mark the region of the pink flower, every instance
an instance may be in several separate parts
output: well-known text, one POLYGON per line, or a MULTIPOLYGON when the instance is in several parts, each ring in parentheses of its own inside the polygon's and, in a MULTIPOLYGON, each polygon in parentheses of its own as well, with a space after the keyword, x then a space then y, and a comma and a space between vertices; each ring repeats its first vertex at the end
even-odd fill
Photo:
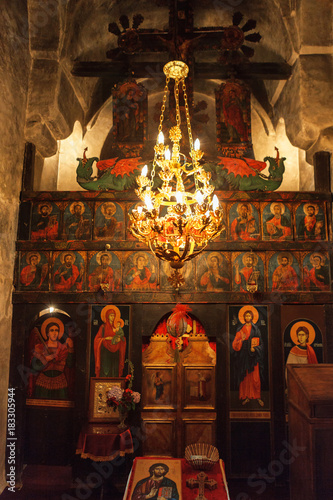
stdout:
POLYGON ((132 393, 133 402, 136 404, 140 402, 141 395, 139 394, 141 393, 135 392, 132 393))
POLYGON ((119 402, 121 399, 123 395, 123 391, 120 387, 116 386, 111 386, 107 393, 107 398, 109 399, 113 398, 117 401, 119 402))

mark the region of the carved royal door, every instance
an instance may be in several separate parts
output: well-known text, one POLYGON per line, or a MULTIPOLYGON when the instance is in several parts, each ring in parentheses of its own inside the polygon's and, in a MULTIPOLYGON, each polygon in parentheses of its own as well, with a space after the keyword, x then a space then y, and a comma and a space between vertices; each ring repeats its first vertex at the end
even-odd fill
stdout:
POLYGON ((182 337, 183 341, 182 349, 178 350, 175 339, 170 337, 165 328, 157 328, 151 337, 149 345, 143 352, 142 409, 142 415, 144 430, 143 454, 147 456, 151 455, 183 457, 185 448, 190 443, 203 442, 215 445, 216 418, 215 397, 215 372, 216 358, 215 343, 210 343, 200 323, 194 319, 190 319, 188 327, 188 333, 182 337))

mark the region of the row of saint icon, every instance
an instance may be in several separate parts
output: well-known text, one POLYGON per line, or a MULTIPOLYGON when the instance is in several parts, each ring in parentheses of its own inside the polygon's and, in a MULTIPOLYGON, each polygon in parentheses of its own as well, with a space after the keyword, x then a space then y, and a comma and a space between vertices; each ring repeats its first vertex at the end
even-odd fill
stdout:
MULTIPOLYGON (((131 252, 117 251, 119 252, 103 251, 95 252, 71 251, 53 252, 32 251, 20 253, 18 289, 30 291, 48 290, 51 282, 51 289, 58 292, 71 292, 84 291, 97 292, 101 289, 110 292, 132 290, 142 292, 172 289, 169 279, 172 270, 167 262, 159 261, 152 253, 144 251, 131 252)), ((264 291, 279 292, 295 292, 303 290, 317 292, 330 290, 329 256, 327 252, 271 252, 214 252, 204 252, 195 259, 186 263, 182 271, 185 282, 183 289, 212 292, 237 291, 244 292, 264 291)))
MULTIPOLYGON (((325 204, 316 202, 289 203, 275 202, 260 203, 256 202, 232 202, 224 203, 220 202, 225 214, 225 228, 217 241, 225 239, 244 241, 268 240, 277 241, 285 241, 294 239, 315 241, 327 239, 327 233, 325 211, 325 204)), ((126 226, 125 221, 127 213, 138 205, 133 203, 99 202, 89 202, 78 201, 68 202, 36 202, 32 212, 30 236, 31 240, 56 240, 60 239, 75 240, 105 239, 122 240, 134 239, 129 232, 125 230, 126 226)))

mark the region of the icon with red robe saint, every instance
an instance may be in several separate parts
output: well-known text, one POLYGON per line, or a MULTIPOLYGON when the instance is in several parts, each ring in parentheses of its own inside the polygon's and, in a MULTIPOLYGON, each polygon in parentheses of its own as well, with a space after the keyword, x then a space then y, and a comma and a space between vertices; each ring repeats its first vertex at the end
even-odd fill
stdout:
POLYGON ((158 266, 155 258, 147 252, 137 252, 134 254, 129 256, 125 263, 124 270, 124 276, 123 280, 125 289, 129 289, 133 291, 151 291, 157 289, 157 280, 158 266))
POLYGON ((217 124, 219 142, 223 144, 240 144, 249 143, 251 134, 250 127, 251 122, 250 111, 250 95, 248 87, 241 81, 231 80, 226 83, 222 84, 216 94, 217 100, 217 113, 218 117, 217 124))
POLYGON ((59 226, 60 212, 59 208, 57 204, 46 201, 34 205, 32 216, 31 236, 31 240, 35 241, 38 240, 53 240, 58 239, 59 226))
POLYGON ((57 317, 47 317, 40 326, 35 326, 32 331, 29 339, 31 371, 28 386, 28 397, 36 399, 44 399, 46 406, 52 405, 49 400, 67 400, 73 398, 74 368, 74 343, 62 320, 57 317))
POLYGON ((259 239, 259 221, 258 212, 256 208, 253 204, 244 202, 236 203, 231 207, 229 214, 230 234, 231 238, 235 241, 253 241, 259 239))
POLYGON ((264 265, 262 257, 258 254, 253 252, 246 252, 237 255, 233 261, 233 290, 235 291, 248 292, 253 293, 257 291, 261 292, 264 291, 264 265))
POLYGON ((268 265, 269 273, 268 280, 269 278, 269 287, 271 291, 286 292, 295 292, 299 290, 300 286, 300 280, 299 278, 300 274, 298 262, 295 256, 288 252, 281 252, 273 255, 270 260, 268 265))
POLYGON ((261 393, 261 379, 263 375, 264 363, 264 348, 261 334, 258 322, 259 318, 259 314, 256 308, 252 306, 244 306, 239 310, 238 317, 238 324, 236 329, 236 333, 232 341, 232 355, 235 365, 235 372, 236 376, 240 403, 244 406, 248 405, 252 399, 256 401, 260 408, 265 405, 261 393))
POLYGON ((118 257, 114 252, 102 251, 93 254, 90 259, 89 266, 88 285, 90 291, 97 292, 101 289, 105 292, 120 290, 121 286, 121 265, 118 257))
POLYGON ((306 255, 303 261, 303 279, 304 289, 308 291, 318 292, 319 291, 330 291, 330 286, 329 265, 328 267, 329 258, 328 256, 318 252, 314 252, 306 255))
POLYGON ((84 288, 85 262, 83 257, 80 252, 66 251, 68 252, 59 252, 55 254, 54 259, 53 287, 55 291, 64 292, 71 292, 82 291, 84 288))
POLYGON ((22 253, 21 258, 20 287, 21 290, 48 290, 49 284, 48 273, 49 275, 49 266, 47 257, 44 252, 38 252, 30 251, 32 252, 22 253))
POLYGON ((126 352, 127 341, 124 332, 124 321, 121 317, 120 309, 113 305, 107 305, 102 310, 100 315, 102 322, 94 339, 94 351, 95 377, 122 377, 124 369, 126 352))

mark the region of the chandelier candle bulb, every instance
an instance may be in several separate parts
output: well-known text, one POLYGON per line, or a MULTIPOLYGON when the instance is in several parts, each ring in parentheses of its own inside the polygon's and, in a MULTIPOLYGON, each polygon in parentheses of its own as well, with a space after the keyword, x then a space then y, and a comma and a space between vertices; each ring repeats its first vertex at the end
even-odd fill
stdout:
POLYGON ((199 151, 200 149, 200 140, 197 138, 194 143, 194 149, 195 151, 199 151))
POLYGON ((146 164, 142 169, 141 175, 144 177, 146 177, 148 172, 148 167, 146 164))
POLYGON ((201 191, 197 191, 195 196, 196 198, 197 203, 200 205, 203 203, 204 199, 203 194, 202 195, 201 191))
POLYGON ((219 207, 219 203, 218 199, 216 195, 214 195, 213 198, 213 202, 212 204, 214 213, 219 207))
POLYGON ((164 135, 162 131, 160 131, 158 135, 158 144, 164 144, 164 135))
POLYGON ((165 152, 165 160, 169 161, 171 157, 171 154, 169 149, 166 149, 165 152))
POLYGON ((145 198, 145 203, 148 210, 151 211, 153 209, 153 205, 151 199, 149 195, 146 195, 145 198))
POLYGON ((178 191, 177 191, 175 195, 176 197, 177 202, 178 204, 182 204, 183 202, 183 193, 182 193, 178 191))

